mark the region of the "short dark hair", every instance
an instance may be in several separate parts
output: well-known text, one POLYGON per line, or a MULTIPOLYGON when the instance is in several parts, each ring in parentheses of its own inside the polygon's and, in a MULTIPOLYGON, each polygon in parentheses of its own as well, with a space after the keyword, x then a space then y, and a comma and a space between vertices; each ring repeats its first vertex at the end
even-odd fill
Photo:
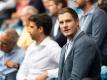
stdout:
POLYGON ((99 0, 90 0, 91 3, 95 3, 99 0))
POLYGON ((74 20, 78 20, 78 14, 76 13, 77 12, 72 9, 67 7, 66 7, 62 9, 58 12, 57 17, 61 14, 63 14, 67 12, 71 14, 74 19, 74 20))
POLYGON ((52 1, 57 5, 60 3, 62 4, 62 8, 67 7, 67 1, 65 0, 49 0, 52 1))
POLYGON ((29 21, 30 21, 34 22, 37 26, 38 27, 43 27, 45 35, 49 35, 51 31, 52 27, 52 21, 50 17, 50 16, 45 13, 43 13, 41 14, 33 15, 29 17, 29 21))

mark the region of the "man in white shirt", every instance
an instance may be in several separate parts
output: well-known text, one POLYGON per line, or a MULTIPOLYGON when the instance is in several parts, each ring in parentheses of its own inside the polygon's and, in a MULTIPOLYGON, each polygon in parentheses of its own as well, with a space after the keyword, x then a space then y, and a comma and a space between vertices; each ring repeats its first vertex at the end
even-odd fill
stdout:
POLYGON ((57 78, 57 71, 59 60, 60 51, 61 49, 59 45, 47 35, 51 34, 50 33, 52 27, 52 23, 51 19, 48 15, 44 14, 37 14, 39 15, 34 15, 29 18, 29 32, 33 40, 35 40, 35 42, 30 45, 32 46, 28 47, 25 58, 21 66, 17 75, 17 80, 49 80, 54 77, 56 76, 57 78))

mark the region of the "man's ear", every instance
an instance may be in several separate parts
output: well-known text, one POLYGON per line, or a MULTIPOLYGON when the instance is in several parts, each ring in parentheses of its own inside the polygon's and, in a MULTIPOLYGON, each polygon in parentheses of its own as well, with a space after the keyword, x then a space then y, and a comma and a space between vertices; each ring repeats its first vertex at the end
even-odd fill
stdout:
POLYGON ((77 26, 79 26, 79 19, 77 19, 76 22, 77 26))
POLYGON ((41 32, 45 31, 43 29, 43 27, 39 27, 39 31, 41 32))

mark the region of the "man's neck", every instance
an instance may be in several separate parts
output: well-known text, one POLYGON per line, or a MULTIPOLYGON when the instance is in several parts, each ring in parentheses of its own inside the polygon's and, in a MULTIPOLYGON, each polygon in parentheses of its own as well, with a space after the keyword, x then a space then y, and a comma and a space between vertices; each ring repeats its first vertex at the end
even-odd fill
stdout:
POLYGON ((39 39, 36 39, 36 45, 38 45, 48 36, 44 35, 42 35, 37 38, 39 39))
POLYGON ((68 37, 66 38, 70 40, 73 39, 80 29, 79 26, 78 28, 75 32, 75 33, 68 37))
POLYGON ((87 12, 89 12, 89 11, 93 6, 93 4, 88 4, 87 2, 87 4, 83 9, 85 15, 87 12))

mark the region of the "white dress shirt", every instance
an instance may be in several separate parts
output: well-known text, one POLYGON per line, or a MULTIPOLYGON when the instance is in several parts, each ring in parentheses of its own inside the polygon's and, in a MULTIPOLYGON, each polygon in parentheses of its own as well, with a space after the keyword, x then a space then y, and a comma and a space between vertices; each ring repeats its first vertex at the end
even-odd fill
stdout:
POLYGON ((26 80, 24 79, 29 80, 34 80, 36 77, 37 76, 43 72, 48 70, 48 78, 49 76, 48 80, 55 75, 53 74, 58 72, 57 71, 59 60, 60 53, 61 49, 58 44, 49 37, 47 37, 47 38, 43 40, 40 44, 41 45, 35 45, 37 44, 33 43, 32 44, 28 49, 26 53, 25 59, 24 60, 21 66, 17 75, 17 80, 26 80))
POLYGON ((58 31, 59 27, 59 21, 57 19, 56 22, 54 26, 54 36, 57 36, 58 31))

